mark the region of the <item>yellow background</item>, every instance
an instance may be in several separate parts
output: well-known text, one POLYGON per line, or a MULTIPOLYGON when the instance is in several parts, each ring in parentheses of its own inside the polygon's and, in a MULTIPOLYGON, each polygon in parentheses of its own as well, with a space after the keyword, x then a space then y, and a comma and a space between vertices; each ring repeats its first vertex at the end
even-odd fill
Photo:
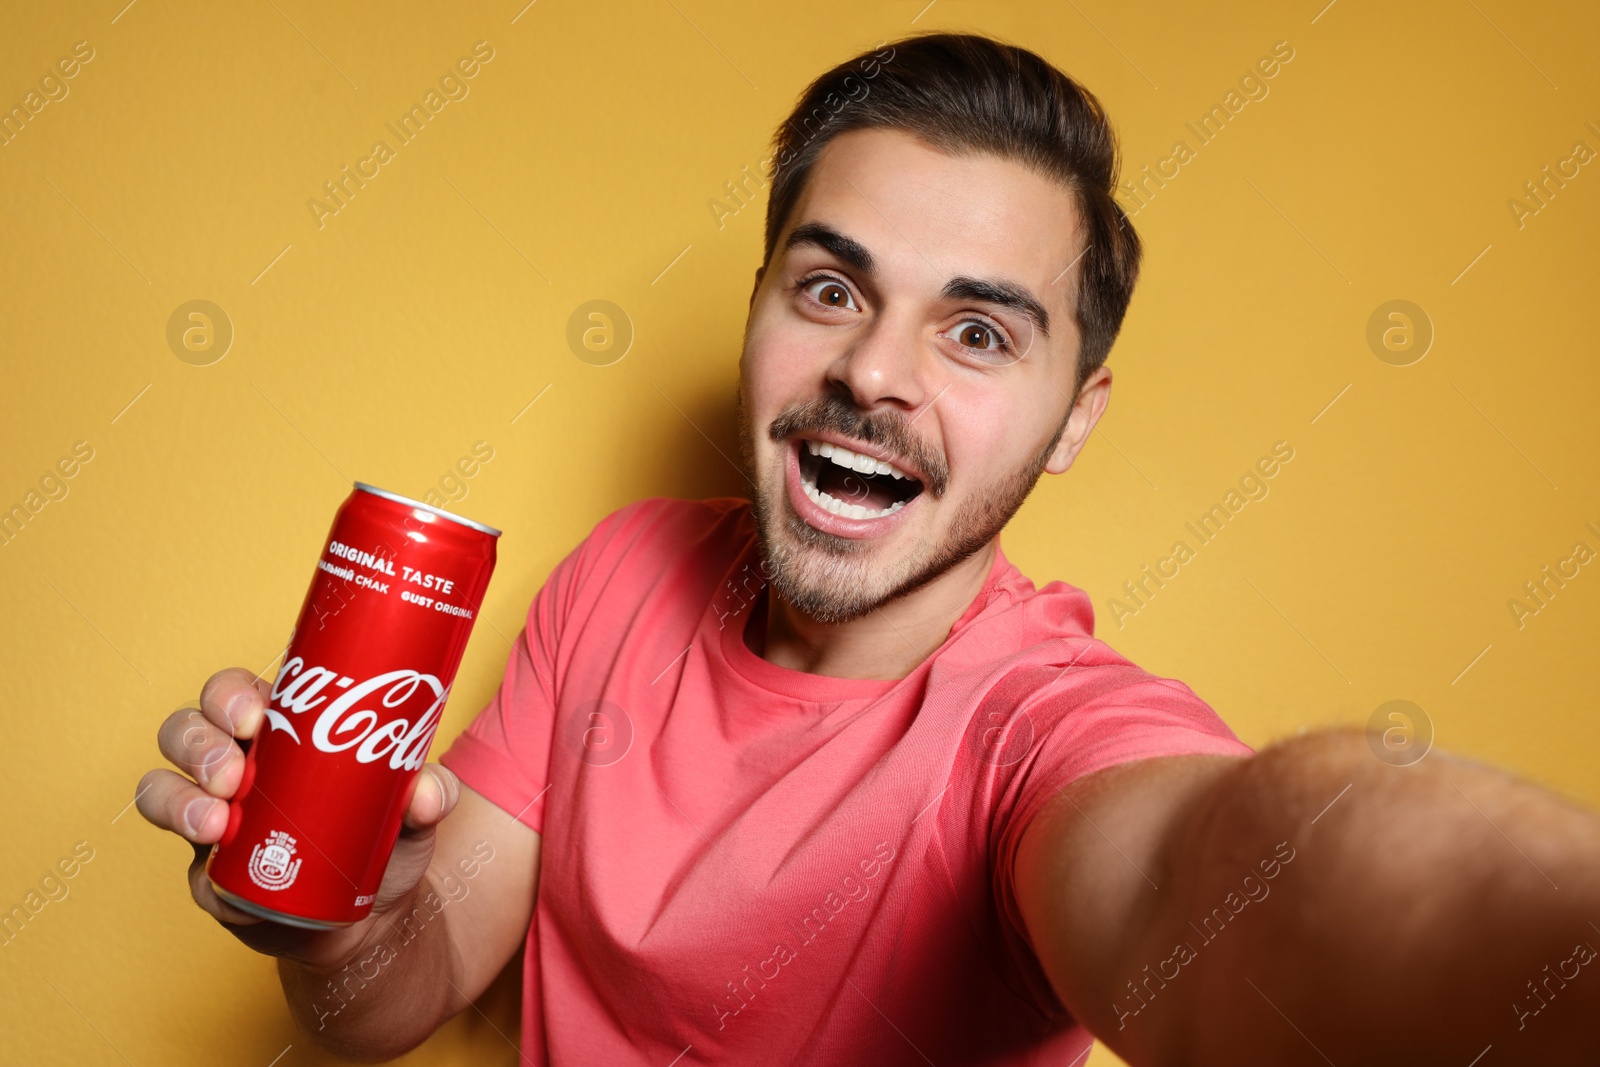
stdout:
MULTIPOLYGON (((1600 578, 1593 562, 1519 629, 1506 602, 1600 524, 1595 277, 1600 234, 1600 166, 1589 164, 1520 229, 1506 202, 1583 140, 1600 150, 1600 22, 1591 6, 1478 0, 1397 5, 1317 0, 1200 12, 1185 4, 907 2, 773 5, 704 0, 343 6, 283 0, 217 4, 98 0, 10 7, 0 39, 0 101, 9 109, 81 39, 96 57, 1 151, 0 509, 18 503, 80 439, 95 456, 0 554, 4 691, 2 909, 16 904, 81 840, 95 857, 0 955, 0 992, 8 1063, 185 1063, 324 1063, 287 1020, 270 962, 246 952, 187 901, 188 847, 125 810, 140 774, 158 763, 153 730, 220 666, 269 667, 292 623, 328 522, 353 477, 421 497, 481 440, 495 449, 457 510, 506 529, 497 573, 436 752, 490 695, 528 602, 553 564, 607 512, 643 495, 737 494, 731 395, 765 198, 718 223, 707 201, 764 157, 769 134, 811 76, 874 43, 926 28, 986 29, 1037 50, 1099 93, 1122 133, 1128 171, 1155 162, 1280 39, 1296 58, 1137 215, 1148 263, 1112 363, 1117 380, 1110 412, 1070 476, 1045 482, 1005 536, 1007 553, 1039 583, 1061 577, 1092 593, 1104 638, 1146 668, 1187 681, 1255 746, 1326 723, 1359 724, 1390 698, 1417 702, 1440 743, 1600 805, 1594 678, 1600 578), (1138 614, 1112 625, 1107 602, 1280 439, 1295 459, 1138 614), (480 39, 496 51, 469 86, 321 229, 306 205, 480 39), (624 307, 636 333, 626 357, 604 368, 578 360, 565 341, 569 314, 593 298, 624 307), (1405 368, 1379 361, 1365 340, 1368 316, 1393 298, 1422 306, 1436 333, 1426 358, 1405 368), (236 334, 225 357, 206 367, 179 361, 165 340, 173 309, 197 298, 224 308, 236 334)), ((516 1062, 517 978, 511 973, 406 1062, 516 1062)))

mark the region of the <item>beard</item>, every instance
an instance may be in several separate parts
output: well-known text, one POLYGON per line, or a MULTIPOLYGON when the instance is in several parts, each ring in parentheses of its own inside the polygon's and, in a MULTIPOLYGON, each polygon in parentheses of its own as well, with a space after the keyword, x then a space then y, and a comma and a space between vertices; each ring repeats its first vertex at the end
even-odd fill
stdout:
MULTIPOLYGON (((881 545, 837 536, 809 526, 788 504, 783 476, 764 482, 755 464, 755 430, 744 407, 742 388, 737 398, 741 466, 751 489, 753 514, 772 589, 803 615, 822 623, 849 623, 926 585, 978 552, 999 534, 1031 492, 1067 426, 1072 406, 1048 444, 1024 465, 961 501, 944 537, 936 541, 924 535, 897 556, 881 559, 881 545)), ((826 430, 887 448, 892 455, 909 457, 923 478, 922 495, 942 500, 948 488, 948 469, 942 457, 915 437, 909 420, 896 411, 865 415, 840 398, 831 396, 785 408, 771 423, 767 436, 781 448, 788 448, 794 434, 826 430)))

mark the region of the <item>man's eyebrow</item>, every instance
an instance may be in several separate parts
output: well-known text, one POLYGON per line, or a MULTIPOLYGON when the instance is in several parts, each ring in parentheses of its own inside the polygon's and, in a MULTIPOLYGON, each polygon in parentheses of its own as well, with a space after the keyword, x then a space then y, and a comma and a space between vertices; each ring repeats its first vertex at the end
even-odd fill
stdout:
MULTIPOLYGON (((979 301, 1013 309, 1025 315, 1039 332, 1048 336, 1050 315, 1041 302, 1022 286, 1014 282, 958 276, 945 283, 941 295, 948 299, 979 301)), ((876 265, 872 254, 859 242, 822 223, 810 222, 796 227, 785 241, 785 250, 804 245, 819 247, 864 274, 873 274, 876 265)))
POLYGON ((1049 314, 1040 301, 1021 285, 1008 281, 978 279, 962 276, 947 281, 942 293, 945 298, 975 300, 1010 308, 1021 313, 1030 319, 1039 332, 1048 336, 1049 324, 1049 314))
POLYGON ((814 222, 800 225, 790 233, 785 243, 786 250, 802 245, 812 245, 822 249, 864 274, 872 274, 875 268, 874 259, 868 250, 859 242, 823 224, 814 222))

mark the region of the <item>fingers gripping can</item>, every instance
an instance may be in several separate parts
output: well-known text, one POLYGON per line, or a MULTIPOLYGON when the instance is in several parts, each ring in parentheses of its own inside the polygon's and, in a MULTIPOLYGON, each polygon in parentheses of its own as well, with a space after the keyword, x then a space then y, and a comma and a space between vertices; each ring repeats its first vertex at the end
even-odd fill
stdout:
POLYGON ((271 689, 264 721, 248 746, 242 780, 230 804, 228 827, 208 860, 207 874, 219 897, 249 914, 301 927, 324 930, 356 922, 369 914, 493 569, 499 531, 357 482, 333 523, 290 642, 271 689))

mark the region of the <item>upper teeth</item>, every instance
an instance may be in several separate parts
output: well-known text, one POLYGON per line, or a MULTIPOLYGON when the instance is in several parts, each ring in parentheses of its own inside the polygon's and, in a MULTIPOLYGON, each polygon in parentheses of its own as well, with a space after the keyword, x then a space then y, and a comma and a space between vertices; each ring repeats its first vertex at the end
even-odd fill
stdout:
POLYGON ((854 452, 840 445, 808 439, 805 443, 811 455, 829 458, 836 465, 862 473, 882 475, 889 475, 896 479, 904 479, 912 477, 890 464, 866 455, 854 452))

